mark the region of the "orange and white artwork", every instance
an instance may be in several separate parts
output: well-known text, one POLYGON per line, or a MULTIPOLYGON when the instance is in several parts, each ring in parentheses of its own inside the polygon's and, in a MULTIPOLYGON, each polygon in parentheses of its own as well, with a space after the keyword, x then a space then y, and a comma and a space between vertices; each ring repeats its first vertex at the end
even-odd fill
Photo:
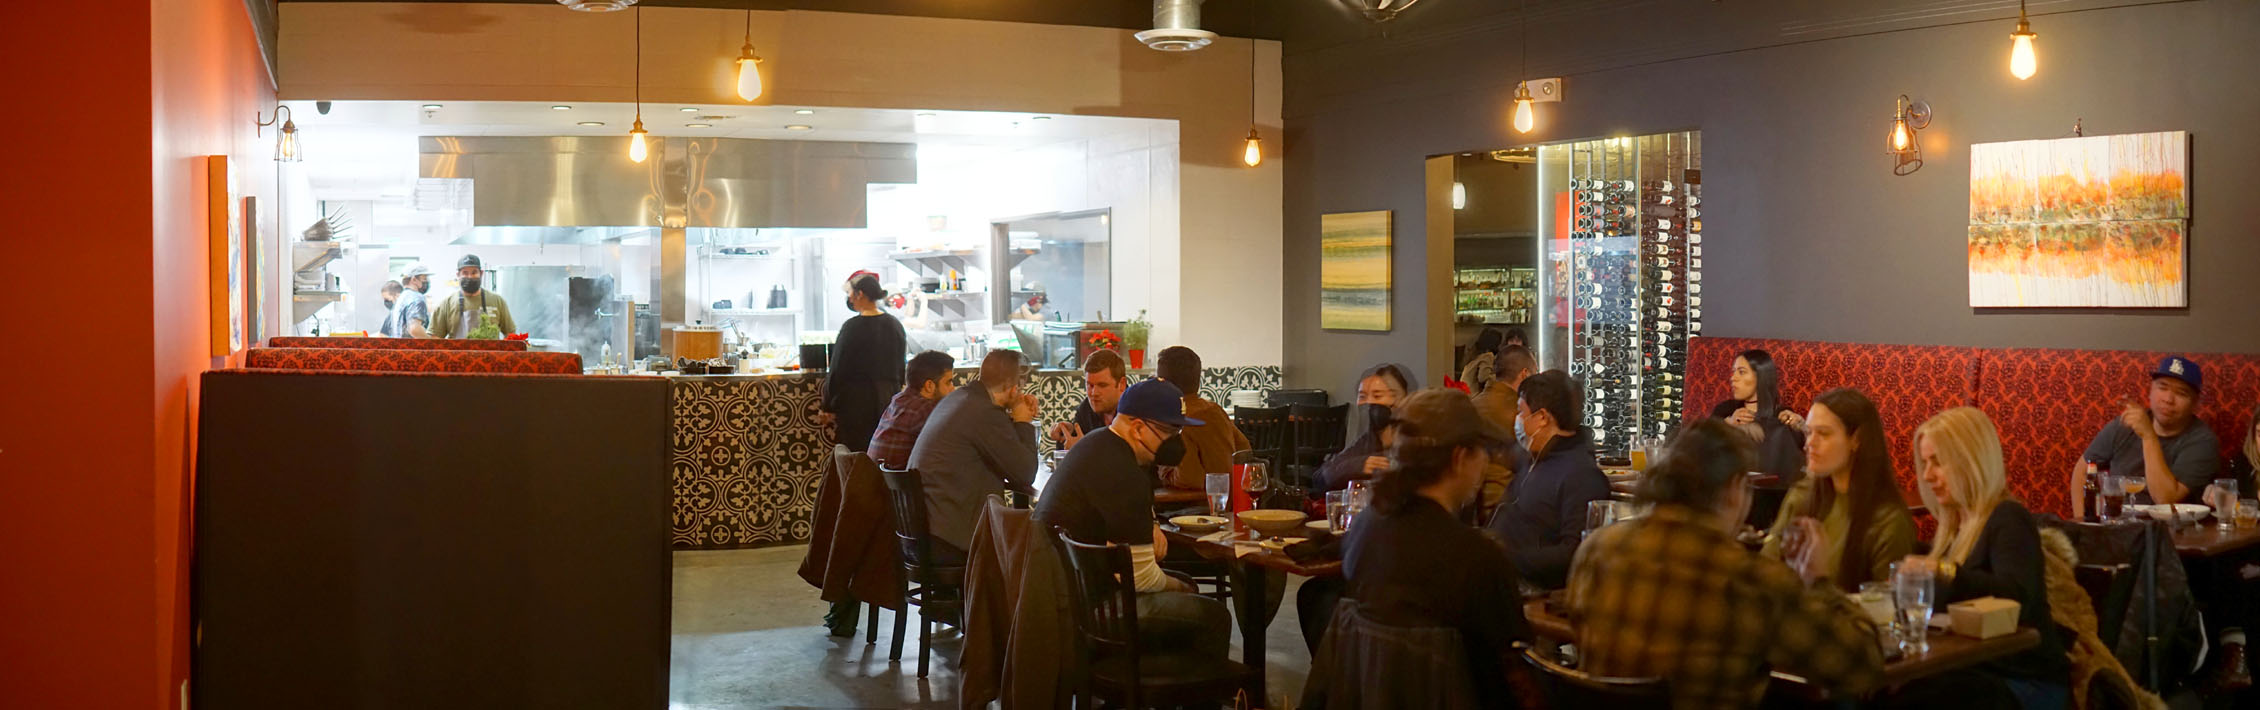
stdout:
POLYGON ((2188 134, 2184 131, 1977 144, 1972 146, 1968 243, 1969 305, 1980 308, 2041 307, 2179 308, 2187 306, 2188 134))

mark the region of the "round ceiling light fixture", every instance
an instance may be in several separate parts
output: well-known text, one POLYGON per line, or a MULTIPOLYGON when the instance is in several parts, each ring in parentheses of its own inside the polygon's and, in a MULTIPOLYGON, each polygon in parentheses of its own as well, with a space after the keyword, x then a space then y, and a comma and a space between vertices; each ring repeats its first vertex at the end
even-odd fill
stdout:
POLYGON ((577 123, 577 125, 587 127, 600 127, 606 125, 603 121, 582 121, 577 123))
POLYGON ((785 130, 800 131, 808 131, 813 130, 812 126, 800 124, 784 125, 785 130))
POLYGON ((1154 28, 1135 33, 1134 37, 1149 48, 1169 52, 1183 52, 1197 50, 1210 45, 1219 35, 1200 28, 1200 5, 1205 0, 1155 0, 1153 10, 1154 28))
POLYGON ((611 12, 624 10, 636 4, 639 0, 556 0, 570 10, 582 12, 611 12))

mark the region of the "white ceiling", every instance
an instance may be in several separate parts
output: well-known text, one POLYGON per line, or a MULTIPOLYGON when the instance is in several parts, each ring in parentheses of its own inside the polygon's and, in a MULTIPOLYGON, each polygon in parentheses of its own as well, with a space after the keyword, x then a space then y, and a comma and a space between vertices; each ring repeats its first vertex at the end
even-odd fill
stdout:
MULTIPOLYGON (((581 103, 562 110, 541 102, 446 102, 429 109, 424 103, 391 101, 336 101, 325 116, 311 101, 290 101, 307 159, 300 166, 319 200, 405 201, 417 176, 417 138, 425 136, 606 136, 627 134, 635 118, 636 106, 618 103, 581 103), (603 126, 580 126, 587 121, 603 122, 603 126)), ((687 136, 825 141, 905 142, 945 150, 953 156, 993 149, 1014 150, 1066 141, 1141 134, 1169 121, 1131 118, 992 112, 819 108, 780 106, 643 104, 643 125, 652 137, 687 136), (787 129, 796 124, 810 130, 787 129)))

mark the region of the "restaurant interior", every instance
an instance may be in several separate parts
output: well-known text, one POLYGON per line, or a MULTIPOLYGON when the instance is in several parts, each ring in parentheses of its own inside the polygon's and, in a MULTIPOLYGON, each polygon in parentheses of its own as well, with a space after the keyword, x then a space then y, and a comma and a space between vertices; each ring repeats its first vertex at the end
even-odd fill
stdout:
POLYGON ((0 353, 0 620, 0 707, 1233 708, 1413 707, 2260 707, 2244 632, 2260 615, 2260 336, 2240 268, 2260 260, 2260 207, 2225 196, 2259 177, 2258 4, 2249 0, 1634 0, 993 0, 80 0, 15 6, 0 28, 24 113, 7 191, 26 300, 67 294, 60 308, 19 308, 0 353))

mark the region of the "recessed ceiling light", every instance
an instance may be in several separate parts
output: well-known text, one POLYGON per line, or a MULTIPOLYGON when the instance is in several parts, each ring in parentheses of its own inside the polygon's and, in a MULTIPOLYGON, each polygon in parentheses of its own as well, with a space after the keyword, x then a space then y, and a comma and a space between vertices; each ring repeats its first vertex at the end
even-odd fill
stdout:
POLYGON ((1032 118, 1035 120, 1050 120, 1053 118, 1050 116, 1039 115, 1032 118))
POLYGON ((421 108, 425 110, 437 110, 443 108, 443 104, 424 104, 421 108))
POLYGON ((813 115, 816 111, 809 109, 799 109, 794 111, 795 114, 800 115, 813 115))
POLYGON ((785 130, 800 131, 806 131, 813 130, 811 126, 800 124, 784 125, 785 130))
POLYGON ((558 111, 566 111, 571 110, 572 107, 569 105, 554 105, 549 108, 558 111))
POLYGON ((581 121, 576 125, 590 127, 600 127, 606 125, 604 122, 598 121, 581 121))
POLYGON ((700 109, 693 107, 683 107, 678 110, 685 113, 697 113, 700 109))
POLYGON ((928 118, 934 117, 938 114, 931 112, 920 112, 915 114, 914 113, 915 117, 928 118))
POLYGON ((690 123, 685 125, 686 128, 711 128, 712 124, 702 123, 690 123))

